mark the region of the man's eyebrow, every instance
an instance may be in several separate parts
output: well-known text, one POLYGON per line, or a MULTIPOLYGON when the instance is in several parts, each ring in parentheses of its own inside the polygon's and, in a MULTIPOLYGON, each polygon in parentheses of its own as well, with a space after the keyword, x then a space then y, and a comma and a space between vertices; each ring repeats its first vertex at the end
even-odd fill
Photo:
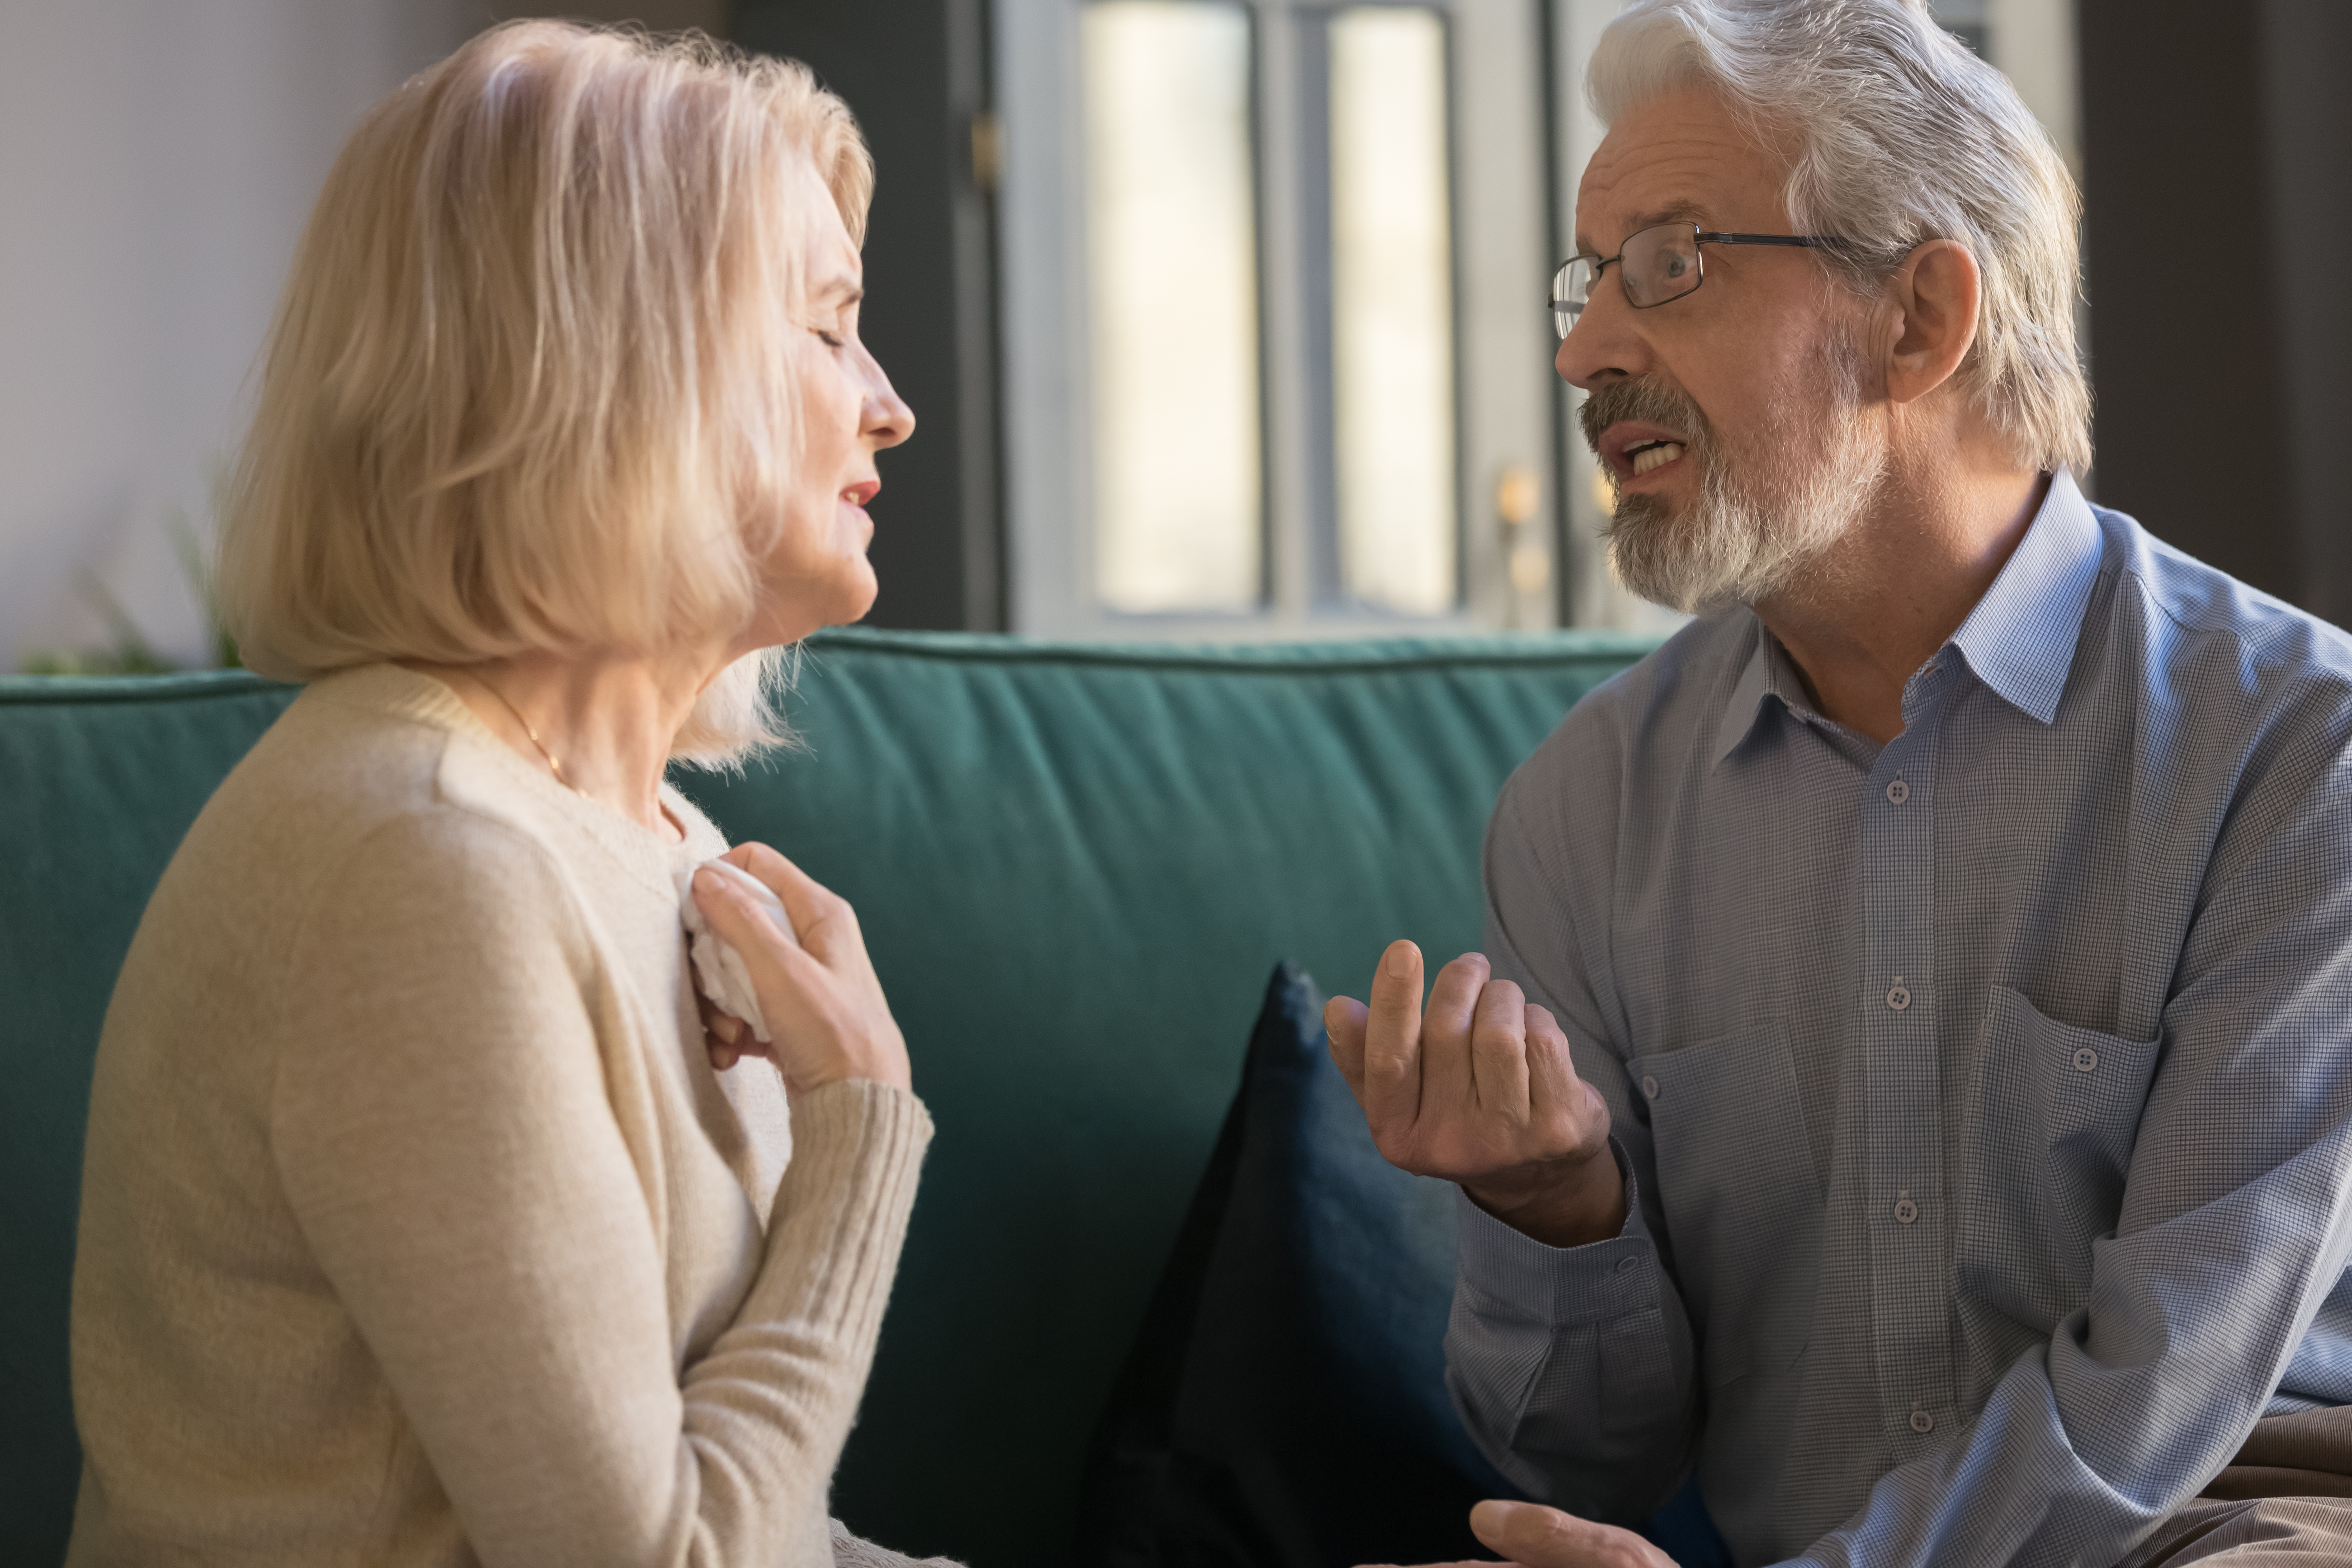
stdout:
MULTIPOLYGON (((1680 199, 1636 215, 1625 226, 1623 233, 1628 236, 1645 228, 1665 224, 1690 223, 1706 228, 1710 223, 1706 207, 1695 200, 1680 199)), ((1576 237, 1578 254, 1600 256, 1614 254, 1614 250, 1604 252, 1587 237, 1580 234, 1576 237)))

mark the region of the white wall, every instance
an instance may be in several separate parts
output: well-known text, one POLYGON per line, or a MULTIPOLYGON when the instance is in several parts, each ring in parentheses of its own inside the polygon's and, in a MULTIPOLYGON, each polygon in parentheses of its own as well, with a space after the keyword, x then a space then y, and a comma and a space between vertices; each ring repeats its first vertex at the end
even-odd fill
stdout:
MULTIPOLYGON (((75 590, 79 573, 96 571, 163 651, 193 661, 203 654, 200 621, 163 530, 172 509, 205 517, 212 473, 228 458, 238 435, 247 384, 302 223, 341 139, 369 102, 497 16, 529 13, 533 7, 452 0, 0 0, 0 670, 14 669, 31 649, 101 647, 110 639, 75 590)), ((719 4, 546 7, 646 16, 656 26, 721 21, 719 4)))
POLYGON ((201 655, 200 624, 163 528, 171 508, 205 517, 211 473, 226 459, 237 434, 243 391, 303 219, 341 140, 367 103, 465 36, 460 0, 79 0, 69 6, 0 0, 0 668, 37 647, 103 646, 107 636, 75 588, 83 569, 98 572, 162 648, 190 659, 201 655))

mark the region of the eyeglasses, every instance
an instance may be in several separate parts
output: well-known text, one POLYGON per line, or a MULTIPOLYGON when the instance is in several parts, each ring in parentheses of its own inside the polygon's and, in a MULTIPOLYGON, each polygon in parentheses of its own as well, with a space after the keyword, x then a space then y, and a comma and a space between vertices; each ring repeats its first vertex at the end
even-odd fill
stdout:
POLYGON ((1706 245, 1752 245, 1848 250, 1852 242, 1832 237, 1759 235, 1703 232, 1696 224, 1677 223, 1644 227, 1626 238, 1617 257, 1578 256, 1562 264, 1553 280, 1550 305, 1559 336, 1567 338, 1606 267, 1620 264, 1621 286, 1628 303, 1637 309, 1654 308, 1695 291, 1705 279, 1700 247, 1706 245))

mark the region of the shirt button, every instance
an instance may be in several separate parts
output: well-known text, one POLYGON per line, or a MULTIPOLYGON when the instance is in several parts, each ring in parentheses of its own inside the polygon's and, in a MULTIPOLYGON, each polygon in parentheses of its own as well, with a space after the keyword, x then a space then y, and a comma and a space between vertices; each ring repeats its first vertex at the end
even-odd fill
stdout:
POLYGON ((2088 1047, 2080 1047, 2073 1056, 2073 1064, 2076 1070, 2086 1074, 2097 1068, 2099 1059, 2095 1050, 2088 1047))
POLYGON ((1885 797, 1891 803, 1897 805, 1905 804, 1909 797, 1910 788, 1904 780, 1898 778, 1889 783, 1885 790, 1885 797))
POLYGON ((1893 1208, 1894 1215, 1899 1224, 1909 1226, 1917 1219, 1919 1211, 1916 1203, 1906 1195, 1899 1199, 1893 1208))
POLYGON ((1641 1079, 1640 1086, 1641 1089, 1646 1099, 1654 1100, 1660 1093, 1660 1086, 1654 1077, 1646 1075, 1641 1079))
POLYGON ((1629 1256, 1621 1259, 1614 1267, 1614 1272, 1621 1275, 1628 1273, 1634 1268, 1638 1261, 1636 1258, 1629 1256))
POLYGON ((1915 1433, 1925 1435, 1932 1431, 1935 1424, 1932 1415, 1927 1411, 1922 1404, 1915 1403, 1908 1418, 1908 1424, 1915 1433))
POLYGON ((1912 995, 1899 976, 1885 996, 1886 1006, 1897 1012, 1906 1010, 1912 1002, 1912 995))

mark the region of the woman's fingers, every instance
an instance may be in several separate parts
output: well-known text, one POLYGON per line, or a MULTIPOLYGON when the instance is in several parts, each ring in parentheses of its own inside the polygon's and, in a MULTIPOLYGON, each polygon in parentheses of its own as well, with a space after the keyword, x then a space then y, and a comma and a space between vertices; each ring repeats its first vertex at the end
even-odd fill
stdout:
MULTIPOLYGON (((904 1040, 888 1009, 846 904, 763 847, 746 846, 752 852, 729 862, 776 893, 799 931, 798 942, 780 930, 760 902, 729 876, 705 867, 692 879, 692 895, 713 930, 747 967, 772 1041, 762 1052, 776 1063, 790 1089, 808 1089, 846 1076, 907 1088, 910 1082, 904 1040)), ((754 1050, 740 1037, 727 1047, 740 1056, 754 1050)))
POLYGON ((746 1023, 721 1009, 697 988, 695 998, 706 1037, 707 1049, 714 1070, 722 1072, 731 1069, 745 1055, 766 1056, 769 1051, 752 1037, 746 1023))
POLYGON ((808 981, 801 973, 800 965, 816 966, 816 961, 787 934, 774 929, 773 921, 752 897, 719 872, 707 868, 697 871, 691 887, 698 905, 716 933, 753 969, 755 979, 762 968, 778 972, 793 990, 805 990, 808 981))
POLYGON ((718 1008, 698 991, 696 996, 699 1016, 705 1031, 707 1051, 714 1070, 723 1072, 730 1069, 741 1058, 735 1045, 741 1032, 741 1023, 718 1008))
POLYGON ((786 858, 764 844, 749 842, 735 846, 722 858, 754 877, 772 890, 782 903, 799 942, 828 964, 846 956, 862 963, 866 956, 854 911, 848 902, 812 878, 786 858))

